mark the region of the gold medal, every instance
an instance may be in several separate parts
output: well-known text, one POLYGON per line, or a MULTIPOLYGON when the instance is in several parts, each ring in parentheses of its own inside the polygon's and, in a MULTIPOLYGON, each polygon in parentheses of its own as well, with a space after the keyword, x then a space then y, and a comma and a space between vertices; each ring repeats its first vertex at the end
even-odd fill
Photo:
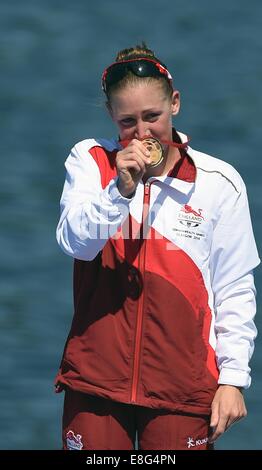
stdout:
POLYGON ((148 165, 151 167, 155 167, 159 165, 163 160, 163 148, 161 144, 158 140, 154 138, 149 137, 144 139, 143 138, 142 142, 150 152, 151 163, 148 165))

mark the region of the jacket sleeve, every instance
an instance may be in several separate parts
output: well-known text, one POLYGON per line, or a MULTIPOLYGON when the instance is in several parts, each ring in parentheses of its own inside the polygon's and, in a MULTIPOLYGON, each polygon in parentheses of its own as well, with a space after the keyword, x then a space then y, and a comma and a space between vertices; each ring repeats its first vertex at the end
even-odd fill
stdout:
POLYGON ((88 141, 84 141, 77 144, 72 150, 65 163, 66 171, 66 178, 60 203, 61 209, 60 219, 57 227, 56 236, 58 243, 63 251, 67 254, 77 259, 84 260, 92 260, 104 246, 109 238, 113 236, 129 214, 129 204, 132 199, 124 198, 119 192, 116 184, 117 178, 112 179, 107 186, 103 189, 101 183, 100 171, 96 162, 88 152, 88 141))
POLYGON ((255 297, 256 293, 252 270, 260 263, 254 239, 250 217, 245 185, 239 175, 238 185, 234 186, 230 181, 226 180, 221 196, 219 215, 214 230, 210 261, 211 279, 214 296, 215 316, 216 353, 217 363, 220 373, 218 383, 227 384, 248 388, 251 382, 249 362, 254 350, 254 342, 257 332, 254 320, 256 309, 255 297))

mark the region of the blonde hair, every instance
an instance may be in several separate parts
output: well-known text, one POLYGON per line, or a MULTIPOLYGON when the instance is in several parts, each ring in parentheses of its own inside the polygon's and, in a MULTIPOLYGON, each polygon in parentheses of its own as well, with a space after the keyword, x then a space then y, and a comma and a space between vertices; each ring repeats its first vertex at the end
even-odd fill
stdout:
MULTIPOLYGON (((133 85, 139 83, 143 80, 148 83, 157 80, 162 86, 164 93, 170 98, 172 97, 173 89, 171 84, 163 77, 139 77, 129 71, 125 77, 121 80, 115 84, 111 85, 107 93, 108 98, 110 99, 110 97, 114 92, 124 88, 131 83, 133 85)), ((126 60, 135 59, 147 58, 155 61, 167 68, 165 64, 155 56, 154 52, 150 49, 149 49, 143 40, 142 43, 137 45, 134 47, 124 49, 118 52, 115 59, 115 62, 121 62, 126 60)))
POLYGON ((145 42, 143 41, 140 45, 136 45, 135 47, 123 49, 124 50, 119 51, 115 59, 116 62, 132 59, 141 58, 149 58, 156 61, 161 63, 161 61, 155 56, 154 52, 147 47, 145 42))

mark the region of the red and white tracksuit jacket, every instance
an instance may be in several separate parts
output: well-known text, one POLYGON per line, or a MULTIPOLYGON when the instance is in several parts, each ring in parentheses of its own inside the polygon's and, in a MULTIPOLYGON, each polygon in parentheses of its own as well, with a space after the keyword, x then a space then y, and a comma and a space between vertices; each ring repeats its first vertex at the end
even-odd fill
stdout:
MULTIPOLYGON (((65 385, 83 392, 122 402, 157 408, 200 414, 209 414, 212 400, 218 383, 246 387, 250 385, 249 366, 256 330, 253 320, 255 312, 255 290, 252 271, 259 261, 252 230, 245 187, 241 178, 232 166, 222 161, 189 148, 183 157, 169 175, 149 178, 146 184, 140 183, 133 198, 125 198, 118 192, 115 154, 121 148, 116 140, 89 140, 78 143, 72 150, 66 162, 67 175, 61 201, 61 216, 57 230, 57 240, 63 251, 74 258, 74 317, 56 381, 59 390, 65 385)), ((179 134, 181 141, 185 140, 184 134, 179 134)))

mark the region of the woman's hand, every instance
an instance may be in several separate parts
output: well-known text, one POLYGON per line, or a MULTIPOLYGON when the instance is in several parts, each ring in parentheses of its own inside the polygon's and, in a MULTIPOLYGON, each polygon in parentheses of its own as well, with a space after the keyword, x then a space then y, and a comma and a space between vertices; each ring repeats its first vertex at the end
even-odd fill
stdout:
POLYGON ((220 385, 214 397, 212 404, 212 411, 210 425, 213 429, 212 433, 209 437, 209 442, 212 443, 219 437, 234 423, 247 415, 247 411, 241 389, 239 387, 228 385, 220 385))
POLYGON ((135 192, 138 182, 142 178, 146 171, 146 165, 150 163, 150 151, 144 146, 142 142, 134 138, 125 148, 117 153, 116 160, 116 165, 119 179, 117 184, 120 193, 125 197, 129 197, 135 192))

